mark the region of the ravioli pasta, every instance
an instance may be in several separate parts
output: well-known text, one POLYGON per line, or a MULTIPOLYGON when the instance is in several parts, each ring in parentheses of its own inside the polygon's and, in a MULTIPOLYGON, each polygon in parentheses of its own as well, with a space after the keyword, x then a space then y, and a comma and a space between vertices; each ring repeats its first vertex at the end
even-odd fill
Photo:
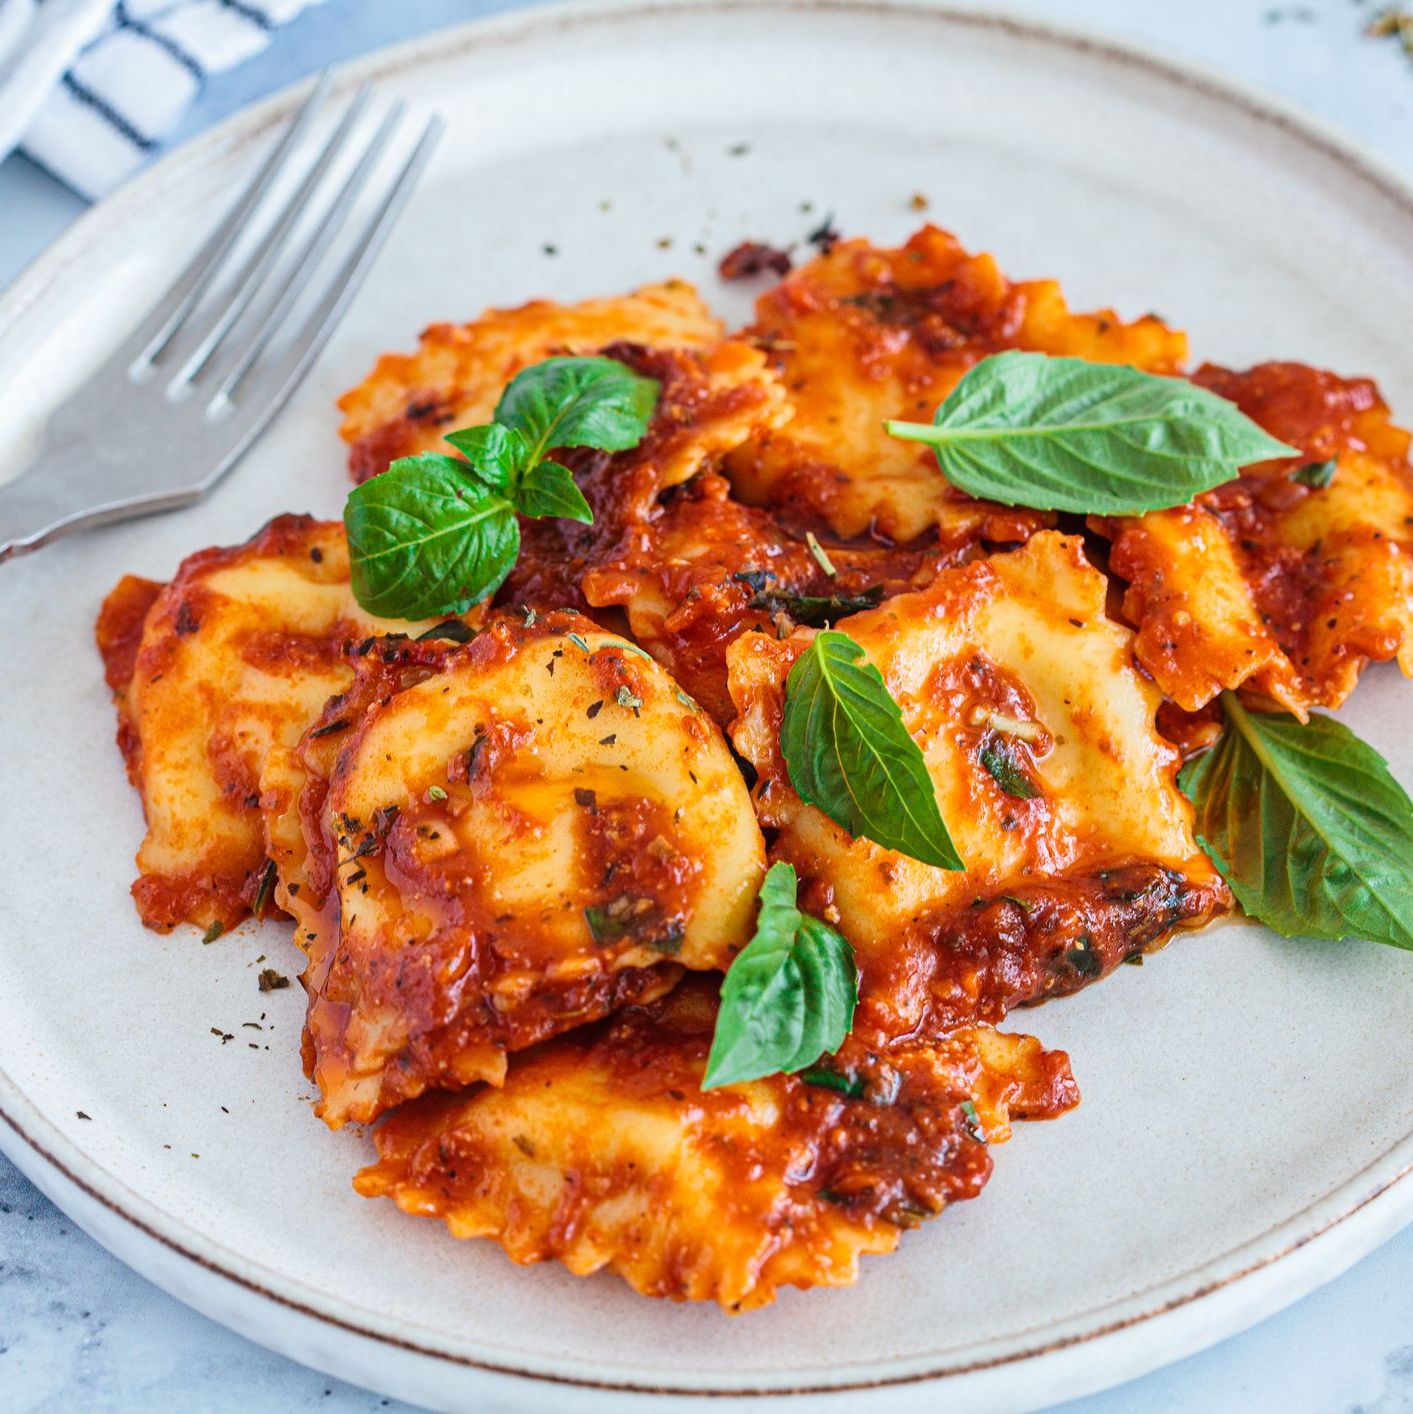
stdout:
MULTIPOLYGON (((682 968, 723 969, 749 936, 753 903, 764 869, 764 847, 748 794, 717 727, 644 652, 571 614, 557 613, 530 625, 502 620, 425 672, 396 645, 383 650, 372 669, 393 692, 338 699, 308 740, 329 771, 315 815, 305 820, 284 893, 310 944, 308 1042, 326 1121, 367 1120, 429 1086, 502 1080, 507 1053, 672 985, 682 968), (417 680, 387 684, 389 667, 417 680)), ((307 785, 292 790, 287 760, 266 783, 297 810, 307 785)))
POLYGON ((491 310, 467 325, 435 324, 423 332, 420 349, 413 355, 386 354, 363 383, 341 397, 339 405, 345 416, 340 435, 350 444, 350 466, 358 480, 380 472, 395 458, 440 449, 444 431, 488 421, 503 388, 519 370, 548 356, 587 353, 627 340, 648 348, 703 350, 719 344, 723 329, 688 283, 675 279, 618 297, 585 300, 569 306, 539 299, 513 309, 491 310))
POLYGON ((751 1310, 787 1286, 843 1286, 920 1221, 981 1190, 1012 1121, 1057 1117, 1079 1101, 1067 1056, 997 1027, 1012 1009, 1072 992, 1234 906, 1194 835, 1192 809, 1176 783, 1182 748, 1209 738, 1220 692, 1299 715, 1344 701, 1367 663, 1395 659, 1413 673, 1413 487, 1408 444, 1371 381, 1284 363, 1185 373, 1187 338, 1156 317, 1073 312, 1051 280, 1011 281, 993 260, 929 225, 897 250, 846 240, 761 293, 749 328, 729 334, 685 281, 562 305, 543 300, 428 329, 415 353, 386 355, 339 403, 355 482, 491 417, 509 379, 547 356, 595 353, 655 381, 658 399, 644 437, 628 451, 559 450, 594 520, 522 519, 520 556, 494 599, 453 620, 412 624, 373 619, 354 600, 342 525, 282 515, 244 544, 195 553, 166 585, 128 575, 109 596, 97 626, 125 759, 147 815, 134 898, 150 927, 232 928, 251 911, 289 914, 308 1003, 302 1055, 327 1125, 376 1122, 377 1159, 356 1177, 356 1190, 501 1246, 514 1261, 613 1271, 641 1293, 751 1310), (930 450, 886 435, 884 419, 927 420, 969 367, 1005 348, 1061 354, 1195 379, 1298 450, 1168 511, 1081 521, 977 501, 946 483, 930 450), (850 835, 794 792, 779 744, 788 675, 824 623, 858 643, 897 701, 965 870, 945 872, 850 835), (809 1070, 701 1090, 723 974, 751 937, 766 865, 781 860, 797 871, 800 907, 844 934, 857 965, 859 999, 848 1038, 809 1070))
POLYGON ((1039 532, 1024 548, 940 573, 925 590, 897 596, 840 624, 882 674, 924 756, 940 810, 967 869, 957 873, 922 863, 848 833, 793 792, 779 747, 785 678, 812 634, 799 629, 786 640, 744 635, 728 651, 731 690, 740 714, 732 730, 737 748, 759 773, 755 796, 762 823, 777 832, 774 852, 797 867, 806 907, 842 928, 859 956, 863 1016, 881 1038, 935 1033, 978 1011, 994 1020, 1014 1005, 1081 986, 1185 924, 1205 922, 1228 903, 1225 887, 1192 837, 1192 808, 1175 785, 1180 754, 1154 728, 1160 694, 1132 663, 1132 634, 1105 616, 1105 578, 1087 563, 1079 539, 1039 532), (1025 784, 1023 793, 995 773, 998 758, 1025 784))
POLYGON ((355 1179, 359 1193, 391 1197, 406 1213, 441 1218, 455 1237, 492 1237, 520 1264, 556 1259, 579 1275, 610 1267, 643 1295, 713 1301, 736 1313, 771 1301, 781 1286, 843 1285, 856 1280, 860 1255, 892 1251, 903 1230, 980 1191, 992 1168, 987 1143, 1006 1139, 1011 1117, 1054 1117, 1078 1099, 1065 1057, 1028 1038, 983 1030, 959 1030, 938 1046, 913 1049, 874 1069, 867 1082, 873 1098, 851 1098, 792 1076, 776 1076, 702 1094, 699 1086, 716 1011, 714 988, 694 980, 653 1005, 628 1009, 603 1026, 575 1032, 514 1060, 504 1087, 414 1102, 377 1131, 378 1161, 355 1179))
POLYGON ((1234 402, 1275 436, 1302 451, 1298 460, 1260 464, 1187 506, 1114 522, 1098 521, 1095 527, 1114 537, 1111 566, 1128 585, 1122 609, 1139 626, 1138 657, 1166 693, 1183 709, 1198 710, 1224 689, 1251 688, 1303 719, 1312 706, 1337 707, 1346 700, 1366 662, 1394 659, 1413 677, 1413 472, 1409 465, 1409 434, 1391 423, 1389 413, 1373 384, 1287 363, 1270 363, 1239 373, 1207 365, 1198 370, 1194 380, 1234 402))
POLYGON ((136 859, 141 873, 132 890, 144 923, 163 930, 182 923, 229 928, 247 914, 260 889, 265 863, 258 792, 260 764, 273 748, 292 743, 351 676, 343 646, 373 634, 418 627, 372 617, 359 607, 350 589, 347 551, 341 524, 283 515, 242 546, 203 551, 188 558, 165 587, 124 581, 106 603, 98 629, 119 703, 120 731, 134 779, 142 794, 148 830, 136 859), (140 626, 131 622, 134 596, 151 600, 140 626))
POLYGON ((782 430, 757 438, 730 458, 727 471, 743 501, 771 507, 805 505, 845 538, 875 530, 893 541, 906 541, 933 530, 943 545, 1018 542, 1047 521, 1041 514, 978 502, 951 487, 939 476, 930 451, 886 436, 882 423, 891 417, 926 421, 970 366, 988 354, 1011 348, 1128 364, 1156 373, 1175 372, 1186 353, 1186 338, 1151 315, 1127 325, 1112 311, 1072 314, 1054 281, 1011 283, 989 255, 970 255, 947 233, 928 225, 898 250, 879 249, 862 240, 843 241, 759 297, 753 331, 771 351, 795 415, 782 430))

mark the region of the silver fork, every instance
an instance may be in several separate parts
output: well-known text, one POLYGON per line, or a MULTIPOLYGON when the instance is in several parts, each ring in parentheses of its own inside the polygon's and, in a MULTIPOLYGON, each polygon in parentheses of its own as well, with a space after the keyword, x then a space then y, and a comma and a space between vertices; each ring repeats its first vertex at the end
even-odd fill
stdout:
POLYGON ((261 219, 276 182, 294 170, 332 83, 324 74, 265 162, 208 241, 139 327, 85 384, 51 415, 39 458, 0 491, 0 562, 75 530, 192 504, 229 470, 295 390, 344 313, 400 213, 444 128, 436 115, 427 120, 404 163, 382 181, 382 193, 314 305, 286 340, 276 342, 358 199, 369 186, 376 166, 405 115, 401 102, 393 103, 371 137, 353 146, 353 136, 372 96, 368 86, 360 89, 294 189, 261 232, 261 219), (235 249, 248 234, 256 244, 218 293, 217 281, 235 266, 235 249), (352 166, 331 192, 327 178, 342 157, 352 166), (300 221, 311 230, 292 245, 300 221))

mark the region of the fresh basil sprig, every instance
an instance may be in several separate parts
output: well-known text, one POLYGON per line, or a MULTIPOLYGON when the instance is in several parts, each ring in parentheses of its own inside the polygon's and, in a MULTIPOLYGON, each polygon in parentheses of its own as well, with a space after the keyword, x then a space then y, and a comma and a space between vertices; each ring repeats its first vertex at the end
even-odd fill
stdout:
POLYGON ((517 514, 592 522, 592 511, 567 468, 545 458, 556 447, 586 447, 615 452, 636 446, 646 433, 660 386, 612 359, 600 357, 551 358, 521 371, 504 391, 491 424, 452 432, 445 438, 465 459, 432 453, 403 458, 349 494, 344 510, 353 592, 362 607, 383 617, 418 618, 461 613, 497 590, 515 564, 521 544, 517 514))
POLYGON ((876 667, 859 661, 865 655, 861 646, 842 632, 821 631, 788 673, 780 744, 792 786, 803 800, 819 809, 854 836, 862 836, 928 864, 950 870, 965 869, 943 821, 923 754, 905 727, 900 710, 876 667))
POLYGON ((1229 692, 1221 698, 1227 724, 1215 747, 1184 766, 1178 781, 1196 807, 1198 840, 1227 881, 1243 910, 1283 935, 1332 940, 1362 938, 1413 950, 1413 803, 1390 773, 1384 759, 1340 722, 1315 714, 1305 726, 1285 715, 1249 711, 1229 692))
POLYGON ((890 436, 932 445, 947 481, 971 495, 1009 505, 1086 514, 1128 515, 1184 504, 1198 494, 1232 479, 1244 464, 1298 455, 1298 451, 1271 437, 1229 401, 1184 379, 1151 375, 1129 367, 1011 350, 974 364, 940 406, 931 425, 896 420, 885 423, 890 436))
POLYGON ((706 1090, 773 1074, 800 1071, 838 1048, 851 1028, 857 997, 857 973, 850 944, 835 930, 796 907, 798 879, 792 865, 780 861, 768 870, 759 893, 759 912, 754 936, 729 967, 721 988, 719 1013, 701 1089, 706 1090))

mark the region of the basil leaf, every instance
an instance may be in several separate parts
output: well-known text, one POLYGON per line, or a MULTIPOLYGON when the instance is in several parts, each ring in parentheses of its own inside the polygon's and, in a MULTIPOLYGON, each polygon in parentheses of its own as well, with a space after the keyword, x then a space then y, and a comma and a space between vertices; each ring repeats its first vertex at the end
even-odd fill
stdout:
POLYGON ((492 423, 459 430, 446 434, 444 439, 464 455, 467 465, 461 469, 493 491, 503 493, 509 490, 527 463, 529 448, 523 434, 513 429, 492 423))
POLYGON ((1040 789, 1026 772, 1018 757, 1017 749, 999 734, 990 734, 982 743, 978 752, 978 759, 1003 792, 1015 798, 1028 800, 1041 796, 1040 789))
POLYGON ((433 626, 416 636, 416 641, 445 640, 461 644, 469 643, 476 637, 476 631, 460 619, 452 619, 433 626))
POLYGON ((787 613, 796 623, 818 627, 880 605, 886 595, 882 585, 872 586, 855 594, 844 594, 824 596, 802 595, 767 588, 763 572, 737 572, 733 578, 750 585, 756 591, 747 607, 771 613, 787 613))
POLYGON ((1391 774, 1382 756, 1334 719, 1316 714, 1304 726, 1286 715, 1250 712, 1231 694, 1223 694, 1226 726, 1215 748, 1185 765, 1178 780, 1196 806, 1198 841, 1219 868, 1244 911, 1284 935, 1334 940, 1358 937, 1413 950, 1413 803, 1391 774))
POLYGON ((1178 505, 1234 477, 1240 467, 1252 462, 1298 455, 1298 451, 1269 436, 1232 403, 1184 379, 1153 376, 1129 367, 1013 351, 985 358, 970 369, 938 409, 932 426, 892 420, 885 425, 892 436, 932 445, 947 481, 971 495, 1005 504, 1085 514, 1129 515, 1178 505))
POLYGON ((787 679, 781 745, 791 784, 803 800, 815 806, 848 831, 932 865, 951 870, 965 869, 938 810, 935 791, 921 751, 904 726, 900 710, 875 666, 859 663, 864 650, 845 634, 828 630, 818 633, 808 649, 794 664, 787 679))
POLYGON ((401 459, 350 493, 344 511, 354 595, 361 606, 379 616, 415 619, 462 612, 497 590, 513 566, 519 550, 519 525, 511 505, 466 478, 462 464, 451 458, 424 456, 401 459))
POLYGON ((556 517, 590 524, 594 520, 592 511, 568 469, 555 462, 543 461, 526 473, 516 490, 515 497, 517 507, 523 514, 533 517, 556 517))
POLYGON ((1329 486, 1333 480, 1338 467, 1337 459, 1331 458, 1324 461, 1308 463, 1302 466, 1292 474, 1292 480, 1313 489, 1323 489, 1329 486))
POLYGON ((657 400, 660 385, 653 379, 642 377, 615 360, 601 357, 553 357, 523 370, 509 383, 494 413, 495 422, 522 434, 530 451, 525 464, 534 466, 553 448, 581 446, 616 452, 636 446, 645 434, 657 400))
POLYGON ((626 939, 668 955, 680 954, 685 931, 683 923, 678 919, 663 920, 661 912, 650 898, 624 893, 604 905, 589 905, 582 910, 595 946, 603 946, 626 939))
POLYGON ((857 997, 857 974, 851 946, 836 930, 796 908, 797 878, 793 865, 781 862, 770 867, 760 888, 757 927, 751 940, 732 963, 723 982, 715 1031, 701 1088, 705 1090, 781 1072, 790 1073, 813 1065, 824 1053, 836 1050, 850 1031, 857 997))
POLYGON ((860 1077, 851 1077, 826 1067, 808 1067, 798 1072, 800 1077, 805 1083, 821 1088, 830 1089, 848 1098, 855 1099, 864 1098, 866 1086, 860 1077))

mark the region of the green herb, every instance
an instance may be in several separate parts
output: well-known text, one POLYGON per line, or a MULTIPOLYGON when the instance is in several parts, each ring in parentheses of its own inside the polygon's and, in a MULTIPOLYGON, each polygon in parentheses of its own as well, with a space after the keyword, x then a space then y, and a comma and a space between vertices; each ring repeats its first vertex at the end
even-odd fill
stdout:
POLYGON ((976 497, 1045 510, 1124 515, 1179 505, 1235 476, 1242 465, 1299 453, 1268 435, 1232 403, 1186 380, 1151 375, 1123 366, 1013 351, 985 358, 970 369, 938 409, 932 425, 892 420, 885 424, 891 436, 933 445, 943 474, 954 485, 976 497))
POLYGON ((797 793, 855 836, 862 836, 929 864, 953 871, 964 867, 938 810, 936 795, 922 752, 905 728, 900 710, 875 666, 860 662, 864 650, 845 634, 822 630, 792 667, 787 681, 781 745, 790 780, 797 793))
POLYGON ((631 933, 633 928, 633 919, 626 910, 613 911, 615 905, 622 901, 616 899, 613 904, 604 906, 598 905, 586 906, 583 911, 594 943, 599 946, 619 940, 631 933))
POLYGON ((688 695, 679 688, 675 690, 675 696, 679 702, 693 712, 697 712, 700 710, 698 704, 688 695))
POLYGON ((522 513, 530 517, 567 519, 586 524, 593 523, 593 513, 569 470, 559 463, 544 461, 526 474, 520 486, 517 506, 522 513))
POLYGON ((1103 961, 1092 945, 1092 939, 1088 933, 1080 935, 1074 944, 1065 951, 1065 959, 1076 972, 1085 977, 1099 977, 1103 971, 1103 961))
POLYGON ((427 793, 429 799, 436 801, 443 801, 448 798, 446 790, 438 785, 434 785, 428 788, 427 793))
POLYGON ((636 446, 645 434, 660 386, 607 357, 551 358, 520 372, 505 390, 491 424, 452 432, 446 438, 466 459, 429 452, 402 459, 349 494, 344 513, 354 594, 362 607, 382 616, 412 618, 464 611, 496 592, 513 567, 520 549, 518 514, 592 522, 592 511, 566 467, 545 458, 553 448, 585 446, 612 452, 636 446))
POLYGON ((1028 800, 1040 797, 1041 791, 1024 770, 1015 748, 1006 737, 993 734, 984 740, 978 752, 978 759, 1003 792, 1015 798, 1028 800))
POLYGON ((849 1098, 863 1098, 865 1091, 865 1084, 862 1078, 849 1076, 825 1067, 808 1067, 799 1072, 800 1079, 808 1084, 835 1091, 849 1098))
POLYGON ((586 653, 590 651, 586 639, 582 636, 574 632, 570 632, 566 634, 567 640, 586 653))
POLYGON ((1283 935, 1335 940, 1357 937, 1413 950, 1413 804, 1377 752, 1332 718, 1315 714, 1305 726, 1284 715, 1248 711, 1231 693, 1222 695, 1226 726, 1215 747, 1186 765, 1178 780, 1196 807, 1198 840, 1226 879, 1243 910, 1283 935))
POLYGON ((651 654, 644 649, 637 645, 618 640, 607 640, 603 647, 608 648, 617 648, 641 657, 650 662, 654 661, 651 654))
POLYGON ((680 921, 674 920, 668 924, 666 928, 645 940, 645 945, 667 956, 676 956, 680 954, 686 928, 680 921))
MULTIPOLYGON (((886 593, 882 585, 875 585, 851 595, 810 596, 769 589, 762 584, 752 584, 756 591, 747 607, 770 613, 786 613, 798 623, 813 627, 820 627, 856 613, 876 607, 883 601, 886 593)), ((746 577, 760 572, 744 572, 734 575, 736 579, 751 584, 752 580, 746 577)))
POLYGON ((1306 463, 1292 474, 1292 480, 1313 489, 1323 489, 1331 484, 1338 467, 1337 459, 1331 458, 1322 462, 1306 463))
POLYGON ((444 440, 460 451, 465 459, 465 466, 449 458, 460 472, 469 474, 492 491, 504 493, 511 488, 513 468, 526 462, 529 452, 523 436, 518 430, 496 422, 447 433, 444 440))
POLYGON ((463 465, 453 458, 428 455, 400 460, 350 493, 344 509, 353 592, 361 607, 382 617, 423 618, 442 613, 461 613, 491 595, 507 577, 519 554, 520 532, 514 508, 508 500, 485 491, 466 475, 463 465))
POLYGON ((616 691, 615 698, 617 705, 637 711, 643 704, 643 699, 633 693, 631 689, 625 684, 620 684, 616 691))
POLYGON ((603 905, 591 905, 584 908, 583 913, 595 946, 602 946, 630 938, 636 943, 670 956, 679 954, 685 933, 685 924, 676 919, 663 923, 657 906, 652 899, 625 893, 603 905))
POLYGON ((829 556, 819 542, 813 532, 806 532, 806 544, 811 554, 825 574, 831 577, 836 576, 837 570, 829 556))
POLYGON ((796 907, 797 877, 792 865, 781 862, 770 867, 760 888, 758 921, 752 939, 733 961, 722 984, 715 1032, 701 1088, 705 1090, 781 1072, 791 1073, 814 1065, 823 1054, 835 1052, 849 1032, 857 999, 857 975, 851 947, 839 933, 796 907))
POLYGON ((461 620, 453 619, 436 625, 417 636, 417 641, 424 641, 436 639, 443 639, 462 644, 470 642, 475 636, 475 630, 461 620))
POLYGON ((253 916, 258 920, 262 919, 276 880, 276 867, 273 860, 267 860, 264 867, 257 889, 252 907, 253 916))
POLYGON ((657 401, 659 386, 655 380, 638 375, 613 359, 598 357, 553 357, 522 371, 509 383, 494 413, 494 422, 521 432, 529 448, 529 463, 534 466, 554 448, 585 447, 612 452, 635 448, 645 434, 657 401))
POLYGON ((961 1102, 960 1108, 967 1127, 972 1137, 982 1143, 986 1142, 985 1130, 981 1123, 975 1104, 972 1100, 968 1099, 961 1102))
POLYGON ((203 945, 208 945, 216 941, 225 931, 224 925, 221 921, 217 920, 211 923, 204 932, 201 940, 203 945))

